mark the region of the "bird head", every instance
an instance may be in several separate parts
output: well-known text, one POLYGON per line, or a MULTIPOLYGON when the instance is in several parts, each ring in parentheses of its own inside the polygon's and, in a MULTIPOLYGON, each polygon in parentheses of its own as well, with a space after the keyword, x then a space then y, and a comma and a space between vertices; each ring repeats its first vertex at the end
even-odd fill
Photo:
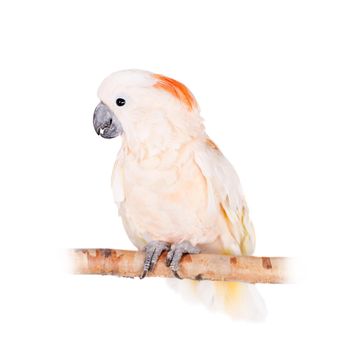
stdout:
POLYGON ((158 74, 140 70, 124 70, 112 74, 105 78, 98 91, 98 95, 101 101, 95 109, 93 120, 95 131, 104 138, 113 138, 119 135, 124 135, 129 142, 140 143, 155 143, 164 145, 180 135, 184 138, 192 137, 196 134, 202 132, 203 128, 196 100, 188 88, 178 81, 158 74))

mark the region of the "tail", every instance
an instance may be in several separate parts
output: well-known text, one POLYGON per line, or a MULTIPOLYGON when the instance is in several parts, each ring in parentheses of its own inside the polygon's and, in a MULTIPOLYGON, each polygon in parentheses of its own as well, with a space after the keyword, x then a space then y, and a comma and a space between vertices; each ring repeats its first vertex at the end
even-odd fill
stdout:
POLYGON ((265 304, 259 293, 254 285, 238 282, 222 282, 181 280, 171 279, 169 281, 170 285, 181 293, 186 299, 193 300, 197 300, 205 304, 210 309, 214 311, 219 311, 228 314, 231 318, 240 320, 263 321, 267 315, 265 304))

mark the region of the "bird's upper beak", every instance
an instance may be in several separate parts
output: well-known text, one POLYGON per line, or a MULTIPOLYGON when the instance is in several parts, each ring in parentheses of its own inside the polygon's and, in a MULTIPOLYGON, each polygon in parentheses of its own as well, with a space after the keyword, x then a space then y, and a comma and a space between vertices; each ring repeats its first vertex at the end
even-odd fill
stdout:
POLYGON ((120 122, 117 118, 112 110, 105 104, 102 102, 97 105, 95 109, 93 117, 93 123, 96 133, 104 138, 108 138, 108 139, 116 137, 122 134, 123 130, 122 126, 120 122))

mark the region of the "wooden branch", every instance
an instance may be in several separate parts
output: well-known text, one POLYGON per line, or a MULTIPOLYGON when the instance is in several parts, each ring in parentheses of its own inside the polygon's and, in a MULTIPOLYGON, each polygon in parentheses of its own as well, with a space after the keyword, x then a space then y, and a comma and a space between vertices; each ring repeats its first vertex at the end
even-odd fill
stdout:
MULTIPOLYGON (((194 255, 185 255, 182 259, 179 274, 183 279, 202 280, 225 281, 238 281, 252 283, 289 283, 288 266, 291 258, 273 257, 234 256, 207 254, 196 254, 194 255)), ((115 275, 123 277, 136 277, 140 276, 143 269, 144 253, 135 251, 104 249, 76 249, 70 251, 73 273, 78 274, 88 274, 115 275)), ((163 253, 160 259, 156 265, 153 272, 148 273, 147 277, 158 277, 173 278, 174 276, 171 271, 165 264, 166 253, 163 253)))

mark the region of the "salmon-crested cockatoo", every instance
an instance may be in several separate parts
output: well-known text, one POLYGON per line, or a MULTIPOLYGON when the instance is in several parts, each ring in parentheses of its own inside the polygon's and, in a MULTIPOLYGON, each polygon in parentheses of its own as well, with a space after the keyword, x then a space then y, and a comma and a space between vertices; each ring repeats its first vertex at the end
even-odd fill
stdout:
MULTIPOLYGON (((98 91, 98 95, 101 101, 95 110, 93 120, 94 127, 97 133, 104 138, 113 138, 122 134, 122 145, 117 157, 112 176, 112 190, 126 231, 133 244, 139 249, 145 251, 144 271, 140 277, 144 277, 155 265, 162 252, 167 251, 167 264, 176 277, 180 277, 179 272, 181 258, 184 254, 207 253, 239 255, 249 255, 253 253, 255 242, 254 231, 238 177, 234 169, 205 131, 197 102, 188 88, 180 82, 162 75, 140 70, 126 70, 111 74, 102 83, 98 91)), ((264 312, 264 304, 253 285, 236 282, 222 282, 179 280, 174 279, 178 289, 203 301, 214 309, 220 309, 237 318, 259 319, 264 312)))

